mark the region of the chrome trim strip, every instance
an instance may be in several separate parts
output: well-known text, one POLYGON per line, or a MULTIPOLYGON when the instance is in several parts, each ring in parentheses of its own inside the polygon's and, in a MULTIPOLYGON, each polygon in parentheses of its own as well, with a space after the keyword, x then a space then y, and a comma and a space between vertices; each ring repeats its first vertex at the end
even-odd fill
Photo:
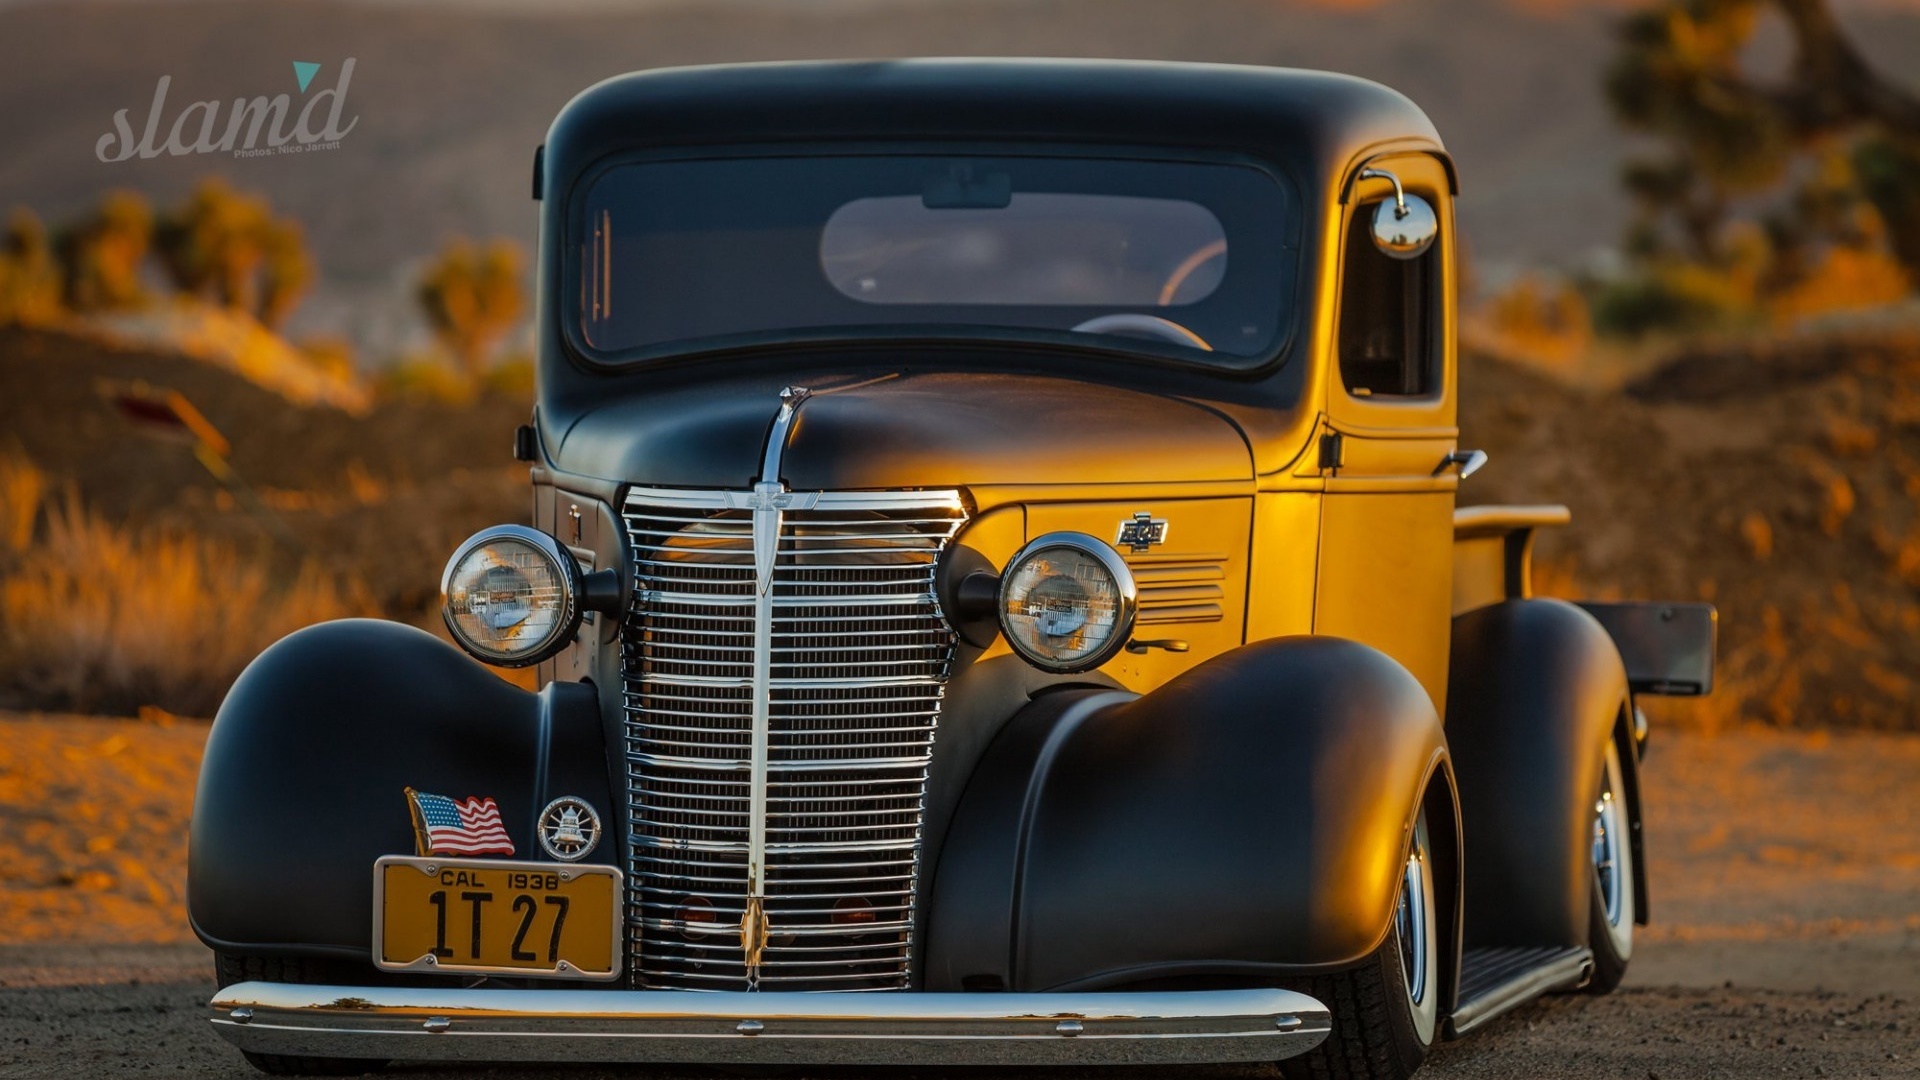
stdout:
MULTIPOLYGON (((807 508, 816 509, 876 510, 925 507, 957 511, 964 508, 958 492, 953 490, 887 490, 883 491, 832 491, 799 493, 811 500, 807 508)), ((627 489, 629 499, 653 507, 717 510, 745 507, 747 493, 699 491, 634 486, 627 489)))
MULTIPOLYGON (((937 596, 931 593, 890 595, 882 597, 775 597, 772 602, 775 608, 899 606, 904 603, 927 601, 937 602, 937 596)), ((747 607, 757 604, 753 596, 700 594, 659 590, 640 590, 638 595, 641 602, 648 604, 670 604, 747 607)), ((726 618, 741 618, 730 615, 726 618)))
MULTIPOLYGON (((783 515, 776 498, 759 499, 784 490, 777 480, 778 444, 770 439, 767 466, 776 480, 755 485, 756 502, 753 511, 753 536, 756 583, 754 613, 749 768, 750 775, 746 887, 748 914, 742 925, 742 940, 760 932, 765 923, 753 915, 764 897, 768 798, 767 786, 772 702, 772 648, 774 633, 773 575, 783 515)), ((748 988, 758 985, 760 950, 757 946, 746 946, 748 988)), ((782 418, 789 418, 794 407, 791 402, 782 406, 782 418)), ((785 429, 776 422, 782 440, 785 429)))
MULTIPOLYGON (((783 451, 799 408, 811 393, 806 388, 787 387, 779 394, 782 403, 768 434, 760 476, 747 503, 752 512, 752 535, 755 588, 749 769, 750 773, 746 897, 747 909, 740 928, 749 990, 757 989, 765 921, 760 909, 765 892, 766 873, 769 752, 772 694, 772 654, 774 614, 773 584, 785 507, 800 501, 811 508, 816 498, 790 496, 780 476, 783 451)), ((729 502, 738 507, 740 500, 730 495, 729 502)))
POLYGON ((989 1065, 1248 1062, 1279 1060, 1312 1050, 1331 1030, 1328 1009, 1310 996, 1279 989, 1125 993, 865 993, 522 990, 316 986, 245 982, 221 990, 212 1001, 214 1030, 242 1050, 278 1055, 448 1061, 701 1062, 705 1063, 989 1065))

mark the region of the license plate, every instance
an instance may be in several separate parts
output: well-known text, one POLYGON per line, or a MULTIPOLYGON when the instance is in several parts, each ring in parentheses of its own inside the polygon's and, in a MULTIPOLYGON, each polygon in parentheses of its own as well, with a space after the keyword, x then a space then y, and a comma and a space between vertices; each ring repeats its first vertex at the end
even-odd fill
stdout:
POLYGON ((461 972, 597 979, 615 979, 620 967, 621 872, 608 866, 389 856, 377 859, 374 876, 374 939, 376 966, 388 970, 461 972))

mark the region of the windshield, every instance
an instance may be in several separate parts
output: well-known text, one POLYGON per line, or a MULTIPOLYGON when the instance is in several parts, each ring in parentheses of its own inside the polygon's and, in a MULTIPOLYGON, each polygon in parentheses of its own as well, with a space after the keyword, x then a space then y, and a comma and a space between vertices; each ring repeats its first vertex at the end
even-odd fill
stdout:
POLYGON ((636 162, 611 167, 591 183, 580 211, 572 279, 582 339, 592 352, 613 360, 766 340, 884 336, 1017 338, 1110 346, 1243 367, 1266 358, 1282 338, 1293 288, 1295 215, 1284 189, 1265 172, 1248 166, 1078 157, 968 157, 866 154, 636 162))

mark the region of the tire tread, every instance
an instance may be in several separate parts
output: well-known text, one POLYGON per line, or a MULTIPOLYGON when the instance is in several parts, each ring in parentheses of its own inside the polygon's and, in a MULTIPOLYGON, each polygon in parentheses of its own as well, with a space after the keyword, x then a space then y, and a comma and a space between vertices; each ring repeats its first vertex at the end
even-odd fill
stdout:
POLYGON ((1296 987, 1327 1005, 1333 1018, 1333 1028, 1326 1040, 1313 1052, 1281 1063, 1283 1075, 1291 1080, 1385 1080, 1407 1076, 1391 1029, 1392 1021, 1390 988, 1376 959, 1370 958, 1369 962, 1349 971, 1305 979, 1296 987))

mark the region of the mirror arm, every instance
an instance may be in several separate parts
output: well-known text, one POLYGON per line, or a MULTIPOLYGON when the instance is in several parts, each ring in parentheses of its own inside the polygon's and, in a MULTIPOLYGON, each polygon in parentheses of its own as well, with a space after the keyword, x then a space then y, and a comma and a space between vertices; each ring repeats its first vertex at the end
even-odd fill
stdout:
POLYGON ((1396 217, 1405 218, 1410 212, 1406 202, 1403 186, 1396 174, 1386 170, 1369 167, 1363 169, 1358 175, 1358 180, 1379 179, 1388 180, 1394 188, 1396 217))

